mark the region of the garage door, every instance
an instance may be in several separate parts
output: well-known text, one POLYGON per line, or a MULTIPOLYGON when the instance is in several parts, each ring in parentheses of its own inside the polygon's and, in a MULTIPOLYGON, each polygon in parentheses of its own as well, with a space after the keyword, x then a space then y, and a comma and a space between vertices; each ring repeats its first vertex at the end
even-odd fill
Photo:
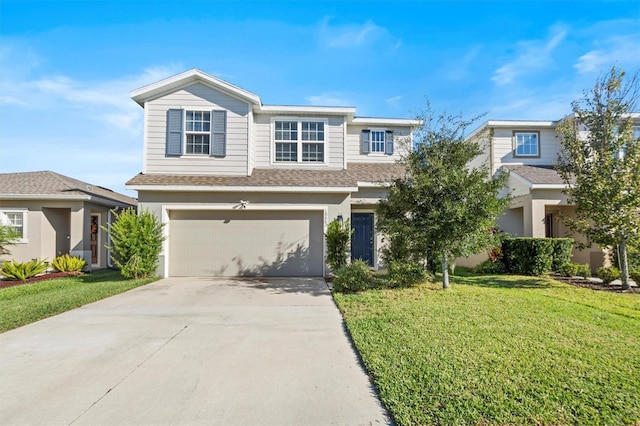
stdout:
POLYGON ((297 211, 284 212, 278 211, 169 211, 169 275, 174 276, 323 276, 323 212, 297 211))

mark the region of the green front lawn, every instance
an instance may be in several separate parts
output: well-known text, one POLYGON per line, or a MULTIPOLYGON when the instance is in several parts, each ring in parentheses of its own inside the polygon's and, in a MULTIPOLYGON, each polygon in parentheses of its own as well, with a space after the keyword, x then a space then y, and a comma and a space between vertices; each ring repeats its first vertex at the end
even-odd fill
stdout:
POLYGON ((431 424, 638 424, 640 417, 640 294, 617 294, 578 288, 547 279, 512 276, 469 277, 453 277, 451 291, 441 290, 441 284, 423 284, 410 289, 372 290, 357 294, 334 294, 355 343, 385 405, 398 425, 431 424))
POLYGON ((2 332, 28 324, 107 297, 120 293, 156 280, 155 278, 136 280, 129 280, 122 277, 118 271, 106 270, 83 275, 38 282, 0 289, 0 332, 2 332))

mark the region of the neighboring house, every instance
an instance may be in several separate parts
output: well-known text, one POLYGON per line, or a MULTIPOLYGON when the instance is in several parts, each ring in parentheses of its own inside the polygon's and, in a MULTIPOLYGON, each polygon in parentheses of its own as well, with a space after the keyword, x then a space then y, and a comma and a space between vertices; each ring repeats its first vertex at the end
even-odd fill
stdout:
MULTIPOLYGON (((554 168, 561 150, 561 143, 556 131, 557 121, 489 120, 470 134, 469 138, 478 138, 483 141, 487 141, 484 154, 476 159, 472 165, 477 166, 484 163, 489 165, 491 176, 505 169, 509 171, 508 188, 513 198, 509 208, 496 220, 500 230, 516 236, 529 237, 561 237, 570 236, 579 241, 586 241, 582 235, 569 235, 569 230, 561 221, 561 216, 575 217, 575 206, 568 203, 567 197, 562 191, 568 187, 554 168)), ((589 263, 593 271, 607 262, 606 250, 594 244, 593 247, 582 250, 573 249, 572 261, 576 263, 589 263)), ((464 266, 473 266, 487 256, 473 256, 467 259, 459 259, 458 264, 464 266)), ((640 137, 640 127, 634 127, 635 136, 640 137)))
POLYGON ((354 107, 336 107, 264 105, 259 96, 198 70, 194 69, 133 91, 131 96, 144 110, 143 171, 127 183, 127 188, 138 190, 139 208, 151 210, 165 225, 166 238, 160 258, 160 276, 322 276, 327 272, 325 264, 326 248, 324 234, 331 220, 350 220, 355 231, 352 240, 352 257, 363 259, 376 269, 380 265, 379 254, 383 239, 375 233, 375 205, 388 192, 382 183, 402 174, 402 168, 396 164, 405 142, 409 146, 413 130, 420 124, 418 120, 356 117, 354 107))
POLYGON ((57 256, 68 253, 85 259, 89 269, 106 268, 110 263, 107 251, 107 233, 102 230, 100 226, 106 226, 114 219, 111 211, 137 206, 136 199, 103 188, 49 171, 36 172, 12 173, 0 173, 0 222, 13 228, 20 237, 14 245, 8 247, 11 253, 2 257, 3 260, 11 259, 24 262, 36 258, 51 261, 57 256))

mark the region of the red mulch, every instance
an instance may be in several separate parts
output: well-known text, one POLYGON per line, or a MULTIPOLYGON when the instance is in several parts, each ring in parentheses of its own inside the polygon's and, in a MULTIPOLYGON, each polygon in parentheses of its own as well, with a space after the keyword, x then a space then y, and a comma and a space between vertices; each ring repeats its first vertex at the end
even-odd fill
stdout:
POLYGON ((10 280, 4 279, 0 280, 0 288, 4 288, 36 282, 66 277, 70 276, 74 276, 84 274, 81 272, 52 272, 30 278, 24 281, 18 280, 10 280))
POLYGON ((570 284, 579 287, 588 288, 593 290, 602 291, 606 291, 620 293, 631 293, 640 294, 640 287, 631 287, 627 290, 622 289, 621 285, 607 285, 603 283, 598 283, 587 280, 582 278, 574 277, 567 277, 553 276, 555 280, 570 284))

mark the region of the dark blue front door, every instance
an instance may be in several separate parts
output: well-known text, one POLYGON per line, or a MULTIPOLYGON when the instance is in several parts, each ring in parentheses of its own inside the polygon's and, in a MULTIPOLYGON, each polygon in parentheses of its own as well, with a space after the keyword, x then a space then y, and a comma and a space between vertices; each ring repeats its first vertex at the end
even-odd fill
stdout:
POLYGON ((359 259, 365 261, 368 265, 373 266, 373 260, 374 246, 373 242, 374 234, 374 213, 352 213, 351 218, 351 226, 354 231, 351 237, 351 256, 352 260, 359 259))

